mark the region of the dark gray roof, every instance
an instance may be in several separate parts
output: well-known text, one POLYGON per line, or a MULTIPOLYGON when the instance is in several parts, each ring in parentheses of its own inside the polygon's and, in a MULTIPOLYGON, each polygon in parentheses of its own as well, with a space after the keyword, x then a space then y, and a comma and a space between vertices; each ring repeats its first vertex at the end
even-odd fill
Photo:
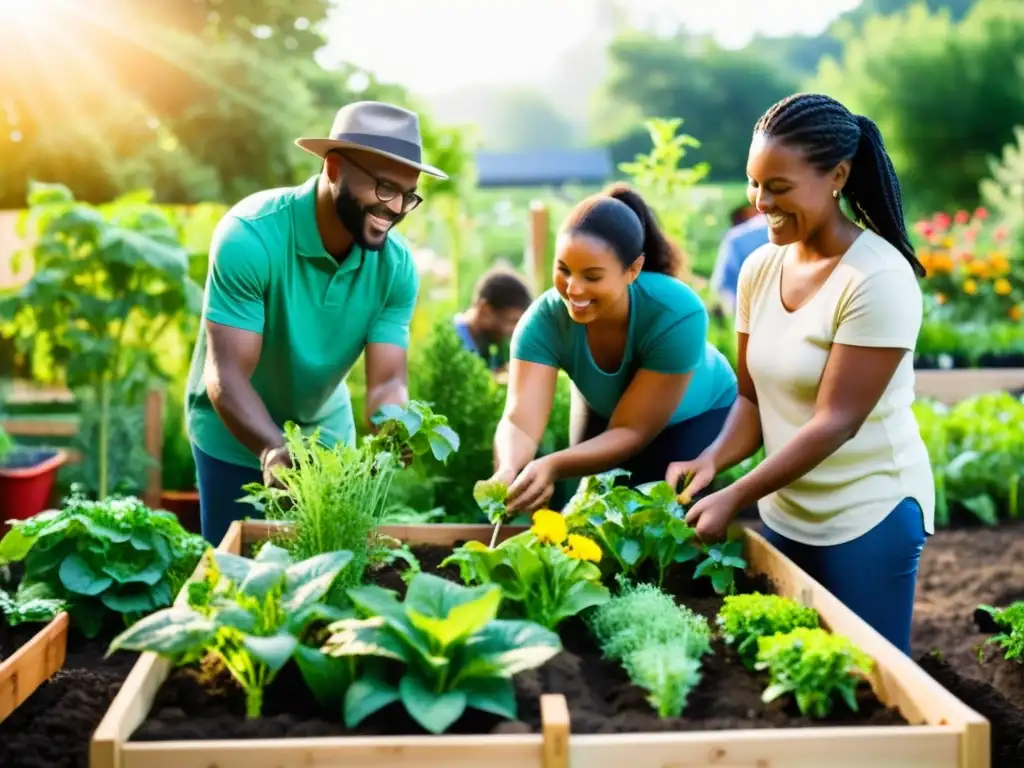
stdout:
POLYGON ((603 148, 502 152, 481 150, 477 152, 476 159, 479 187, 516 187, 547 186, 569 184, 600 184, 611 178, 614 172, 610 151, 603 148))

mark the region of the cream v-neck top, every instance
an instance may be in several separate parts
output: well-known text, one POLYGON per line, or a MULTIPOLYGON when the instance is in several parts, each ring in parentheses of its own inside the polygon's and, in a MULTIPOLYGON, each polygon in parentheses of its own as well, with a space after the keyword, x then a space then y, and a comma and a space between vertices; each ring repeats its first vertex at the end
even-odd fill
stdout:
POLYGON ((787 444, 812 417, 821 379, 833 344, 901 348, 908 350, 885 391, 856 435, 804 476, 758 502, 761 517, 770 528, 795 541, 822 547, 847 542, 869 531, 906 497, 912 497, 922 506, 925 531, 934 532, 934 482, 928 455, 912 410, 915 393, 913 354, 922 321, 923 297, 912 268, 901 253, 875 232, 866 229, 854 242, 817 293, 793 312, 782 304, 780 275, 787 246, 763 245, 742 266, 738 287, 736 329, 748 335, 747 364, 756 392, 765 449, 769 456, 787 444))

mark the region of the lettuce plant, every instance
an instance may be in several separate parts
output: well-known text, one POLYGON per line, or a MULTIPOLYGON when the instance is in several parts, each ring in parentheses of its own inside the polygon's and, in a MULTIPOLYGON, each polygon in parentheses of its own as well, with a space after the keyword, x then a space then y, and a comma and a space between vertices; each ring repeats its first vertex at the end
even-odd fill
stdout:
POLYGON ((473 496, 475 501, 490 523, 496 524, 506 516, 506 508, 505 504, 508 494, 508 487, 505 483, 495 480, 481 480, 474 485, 473 496))
POLYGON ((398 457, 406 448, 416 457, 429 453, 437 460, 444 463, 451 454, 458 451, 460 446, 459 435, 449 426, 446 416, 434 413, 426 403, 414 399, 405 407, 394 404, 384 405, 372 418, 372 422, 378 429, 378 433, 367 440, 372 452, 384 451, 398 457))
POLYGON ((799 627, 814 628, 819 627, 819 616, 816 610, 785 597, 768 594, 752 593, 726 596, 716 618, 716 622, 725 643, 734 649, 744 665, 750 669, 754 668, 758 651, 758 639, 781 633, 785 634, 799 627))
POLYGON ((428 573, 419 573, 411 580, 404 603, 393 592, 371 585, 347 590, 360 618, 332 622, 323 652, 337 658, 358 657, 360 672, 345 694, 344 719, 350 729, 392 702, 400 702, 412 718, 432 734, 446 731, 470 707, 514 720, 518 713, 512 676, 543 664, 562 649, 558 635, 532 622, 496 619, 503 593, 496 585, 466 587, 428 573))
POLYGON ((846 637, 832 634, 821 628, 799 627, 787 633, 759 637, 755 669, 768 671, 770 681, 761 698, 767 704, 784 695, 793 695, 799 710, 805 716, 820 719, 830 715, 837 695, 853 712, 858 710, 856 695, 857 688, 871 673, 873 663, 871 658, 858 648, 846 637))
POLYGON ((286 551, 268 542, 254 559, 216 551, 203 579, 189 584, 187 602, 149 615, 118 635, 112 642, 107 655, 118 650, 151 651, 185 663, 194 663, 209 655, 216 655, 246 693, 246 717, 255 718, 261 714, 265 689, 289 660, 295 660, 307 683, 316 695, 343 677, 345 671, 318 650, 301 644, 308 625, 317 620, 336 620, 345 614, 320 602, 353 556, 345 551, 327 553, 294 563, 286 551))
POLYGON ((553 630, 565 619, 609 599, 610 593, 601 582, 601 571, 595 563, 601 559, 601 549, 596 543, 582 536, 569 534, 564 519, 559 513, 548 510, 541 510, 534 514, 532 528, 506 540, 493 549, 482 543, 472 541, 455 550, 441 565, 458 564, 464 584, 495 584, 501 587, 506 600, 518 604, 523 618, 553 630))
POLYGON ((1003 649, 1005 659, 1012 660, 1024 661, 1024 601, 1018 601, 1003 609, 998 609, 989 605, 980 605, 979 609, 989 614, 996 625, 1002 627, 1003 631, 988 638, 978 652, 979 658, 985 645, 993 644, 997 645, 1003 649))
POLYGON ((33 616, 35 620, 48 621, 65 605, 77 627, 88 637, 96 637, 111 614, 119 615, 124 624, 169 604, 194 570, 207 546, 203 538, 186 531, 172 513, 151 510, 135 497, 94 501, 73 494, 61 510, 43 513, 24 521, 14 521, 11 529, 0 542, 0 565, 23 560, 26 571, 15 595, 7 600, 7 616, 33 616))

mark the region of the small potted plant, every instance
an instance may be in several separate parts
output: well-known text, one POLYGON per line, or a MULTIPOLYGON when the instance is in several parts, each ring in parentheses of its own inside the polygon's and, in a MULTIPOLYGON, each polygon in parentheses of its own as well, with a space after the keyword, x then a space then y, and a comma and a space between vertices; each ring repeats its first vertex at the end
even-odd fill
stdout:
POLYGON ((49 500, 59 468, 66 462, 66 452, 60 449, 42 448, 15 445, 9 435, 0 426, 0 532, 6 529, 4 521, 14 519, 22 520, 35 516, 45 509, 49 500))

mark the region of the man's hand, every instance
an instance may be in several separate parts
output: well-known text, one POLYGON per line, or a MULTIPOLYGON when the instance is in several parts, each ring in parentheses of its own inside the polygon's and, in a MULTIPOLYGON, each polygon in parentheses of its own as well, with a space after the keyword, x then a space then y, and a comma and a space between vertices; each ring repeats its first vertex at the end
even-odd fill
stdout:
POLYGON ((279 467, 289 468, 293 465, 290 454, 285 446, 275 448, 264 451, 261 457, 261 467, 264 485, 267 487, 275 487, 279 488, 283 487, 282 483, 276 472, 279 467))

